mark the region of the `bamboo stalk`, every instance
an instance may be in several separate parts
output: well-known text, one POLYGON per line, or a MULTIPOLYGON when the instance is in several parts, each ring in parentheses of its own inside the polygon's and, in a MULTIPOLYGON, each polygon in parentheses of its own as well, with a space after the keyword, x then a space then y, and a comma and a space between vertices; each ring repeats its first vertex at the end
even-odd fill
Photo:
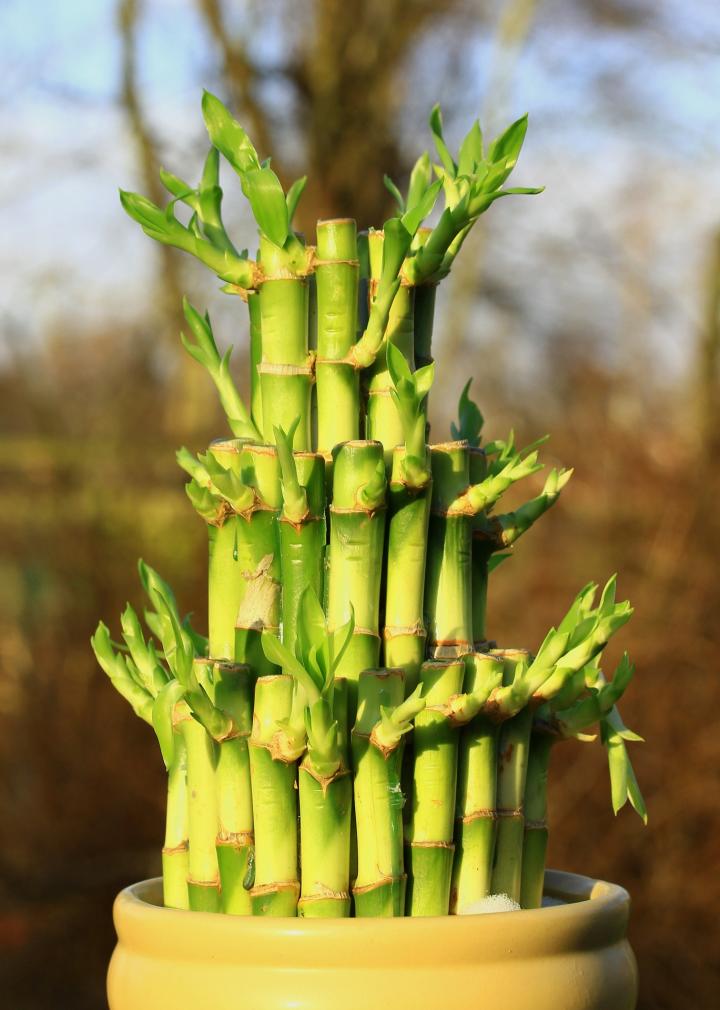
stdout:
POLYGON ((195 659, 195 668, 198 681, 202 684, 215 706, 233 721, 229 732, 218 741, 217 767, 215 772, 218 808, 218 829, 216 845, 221 884, 222 909, 226 914, 252 915, 249 892, 244 884, 252 863, 254 842, 251 783, 248 744, 252 723, 254 677, 248 666, 202 659, 195 659))
MULTIPOLYGON (((478 538, 475 531, 478 519, 473 519, 471 542, 472 570, 472 631, 475 650, 481 650, 487 640, 486 625, 488 578, 488 565, 492 552, 487 547, 485 541, 478 538)), ((471 445, 469 449, 469 476, 471 484, 477 484, 484 480, 487 474, 487 461, 484 450, 477 446, 471 445)))
POLYGON ((256 684, 253 727, 249 742, 255 840, 254 885, 250 893, 253 915, 282 916, 296 916, 300 887, 298 876, 297 797, 296 754, 288 754, 282 729, 277 726, 290 717, 294 683, 288 675, 260 677, 256 684))
POLYGON ((408 480, 404 468, 407 451, 405 445, 394 449, 388 497, 389 505, 389 525, 385 598, 384 661, 388 667, 400 667, 404 670, 406 690, 410 694, 417 684, 421 664, 424 656, 426 637, 423 609, 425 586, 425 573, 432 484, 430 478, 420 487, 413 486, 408 480))
POLYGON ((188 826, 188 890, 190 910, 216 912, 221 912, 220 881, 216 844, 218 829, 218 810, 215 777, 216 745, 204 728, 193 716, 189 715, 178 724, 186 748, 187 772, 188 826))
POLYGON ((548 836, 547 813, 547 793, 550 758, 553 741, 552 734, 536 728, 531 737, 524 801, 525 825, 522 859, 522 873, 520 903, 523 908, 540 908, 542 901, 548 836))
POLYGON ((359 439, 360 429, 359 373, 347 357, 357 338, 359 266, 356 225, 352 218, 318 221, 315 277, 317 288, 317 316, 318 322, 316 371, 318 426, 317 451, 327 455, 339 443, 359 439))
POLYGON ((427 620, 429 655, 440 659, 463 654, 471 650, 473 641, 472 618, 471 519, 468 514, 449 514, 448 510, 454 501, 469 487, 469 451, 465 440, 430 446, 433 484, 429 524, 425 589, 425 609, 427 620))
POLYGON ((334 454, 332 503, 330 507, 330 537, 328 553, 327 596, 328 626, 332 632, 345 624, 354 612, 355 628, 351 641, 335 674, 348 679, 350 719, 354 718, 357 702, 357 682, 361 670, 377 666, 380 648, 379 625, 379 610, 386 514, 386 483, 382 444, 370 441, 352 441, 337 447, 334 454))
MULTIPOLYGON (((490 894, 495 845, 496 821, 497 771, 499 726, 481 711, 460 731, 458 784, 455 841, 456 845, 451 889, 450 912, 462 914, 490 894)), ((503 663, 499 657, 484 653, 473 653, 465 656, 465 672, 464 691, 470 694, 491 690, 502 679, 503 663)))
MULTIPOLYGON (((414 354, 416 366, 420 367, 429 364, 433 361, 432 347, 437 287, 437 282, 426 282, 415 287, 414 302, 414 354)), ((418 229, 413 245, 414 250, 421 248, 427 241, 433 229, 427 227, 422 227, 418 229)))
POLYGON ((322 599, 323 591, 326 532, 325 511, 325 459, 319 454, 292 452, 290 448, 290 438, 277 430, 276 439, 282 474, 282 490, 283 506, 278 519, 278 524, 282 589, 282 641, 294 655, 296 644, 299 607, 304 593, 309 586, 318 598, 322 599))
POLYGON ((247 297, 249 320, 250 350, 250 378, 251 400, 251 415, 254 423, 259 432, 263 434, 262 386, 259 369, 262 361, 262 331, 260 297, 259 291, 249 291, 247 297))
POLYGON ((325 746, 319 749, 311 745, 299 768, 299 794, 301 829, 301 894, 297 913, 303 917, 321 918, 347 917, 350 913, 350 860, 353 786, 348 751, 348 704, 347 681, 336 679, 333 688, 332 717, 338 725, 325 746))
MULTIPOLYGON (((517 714, 503 722, 499 733, 496 815, 497 819, 495 855, 490 892, 497 894, 504 894, 519 903, 522 871, 522 846, 524 834, 524 815, 523 808, 533 714, 532 709, 527 704, 517 714)), ((504 669, 503 686, 511 686, 529 660, 529 653, 523 650, 494 650, 492 654, 502 659, 504 669)))
POLYGON ((168 770, 168 780, 165 831, 162 853, 163 903, 165 907, 184 909, 189 908, 188 883, 189 866, 188 861, 188 805, 186 789, 187 773, 187 766, 185 745, 181 733, 175 733, 174 756, 168 770))
MULTIPOLYGON (((352 889, 356 916, 403 916, 405 906, 406 876, 404 867, 402 809, 404 801, 401 784, 402 750, 402 735, 387 737, 381 731, 384 714, 402 709, 404 693, 403 672, 398 669, 364 670, 359 679, 357 716, 351 736, 354 776, 354 793, 358 859, 357 875, 352 889)), ((407 699, 406 706, 417 699, 407 699)))
POLYGON ((295 430, 294 448, 304 451, 311 450, 311 405, 312 371, 308 340, 308 283, 306 277, 291 273, 288 269, 286 255, 261 234, 260 239, 260 260, 264 275, 259 295, 262 341, 262 360, 258 366, 260 378, 263 418, 262 429, 267 438, 277 426, 288 432, 295 419, 300 418, 295 430))
POLYGON ((234 623, 234 658, 236 662, 249 664, 257 676, 268 676, 278 671, 267 660, 261 646, 262 630, 277 632, 280 621, 281 593, 281 567, 277 518, 282 504, 280 484, 280 468, 277 450, 274 446, 247 445, 243 458, 244 471, 254 491, 254 502, 251 510, 240 518, 243 525, 238 528, 239 535, 233 555, 240 573, 240 586, 239 601, 234 623))
MULTIPOLYGON (((376 357, 367 374, 367 408, 366 437, 383 443, 386 460, 389 466, 394 448, 404 442, 404 431, 398 411, 391 395, 393 384, 385 356, 381 354, 376 357)), ((414 288, 402 282, 392 303, 385 332, 385 342, 394 344, 402 353, 412 371, 415 367, 414 354, 414 288)), ((371 276, 369 290, 372 299, 376 291, 382 272, 384 232, 371 230, 368 235, 371 276)))
POLYGON ((406 849, 408 876, 407 914, 414 916, 447 915, 449 906, 454 849, 453 845, 459 733, 451 718, 447 703, 462 690, 465 671, 463 659, 449 661, 430 661, 423 663, 420 673, 422 693, 426 706, 416 717, 413 738, 413 783, 406 849))

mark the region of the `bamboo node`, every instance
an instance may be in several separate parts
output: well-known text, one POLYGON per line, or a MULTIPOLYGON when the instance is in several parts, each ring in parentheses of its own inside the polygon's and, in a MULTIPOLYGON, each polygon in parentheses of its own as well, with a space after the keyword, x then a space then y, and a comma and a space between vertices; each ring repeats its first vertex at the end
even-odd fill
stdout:
POLYGON ((174 846, 163 846, 161 851, 163 856, 171 856, 177 854, 182 854, 188 851, 189 847, 189 841, 185 840, 174 846))

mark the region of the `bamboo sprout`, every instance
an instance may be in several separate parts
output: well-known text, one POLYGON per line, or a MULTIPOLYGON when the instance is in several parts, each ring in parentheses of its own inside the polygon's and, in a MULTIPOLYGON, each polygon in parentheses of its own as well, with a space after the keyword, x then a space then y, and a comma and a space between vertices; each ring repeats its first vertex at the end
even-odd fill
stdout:
POLYGON ((307 750, 299 769, 302 883, 298 912, 301 916, 329 918, 348 916, 350 911, 350 876, 352 785, 348 755, 347 682, 336 678, 336 671, 352 636, 353 619, 335 633, 330 631, 318 597, 312 588, 306 588, 300 601, 298 631, 294 652, 267 632, 262 639, 267 656, 288 671, 295 683, 294 709, 301 708, 307 737, 307 750))

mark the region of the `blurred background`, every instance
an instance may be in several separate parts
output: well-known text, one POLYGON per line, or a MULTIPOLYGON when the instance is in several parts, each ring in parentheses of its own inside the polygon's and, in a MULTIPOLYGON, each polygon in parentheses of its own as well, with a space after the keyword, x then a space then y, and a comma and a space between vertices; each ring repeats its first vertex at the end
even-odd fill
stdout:
MULTIPOLYGON (((204 85, 227 100, 285 181, 307 170, 311 180, 300 209, 301 226, 311 237, 317 216, 356 215, 361 225, 380 224, 391 209, 382 173, 401 181, 428 141, 427 112, 440 100, 452 148, 478 114, 488 134, 529 110, 531 127, 514 184, 545 184, 543 196, 500 201, 477 228, 442 292, 436 353, 441 363, 432 411, 434 437, 445 439, 461 386, 471 375, 490 438, 515 428, 523 440, 553 432, 545 458, 576 467, 565 496, 492 579, 489 631, 504 645, 535 646, 581 584, 620 571, 620 590, 637 608, 623 639, 638 667, 623 713, 628 724, 648 740, 631 750, 651 814, 647 829, 629 808, 612 815, 604 753, 598 745, 559 747, 553 771, 551 865, 621 882, 634 896, 631 938, 641 966, 641 1010, 709 1010, 720 996, 717 923, 720 895, 719 558, 720 538, 720 7, 708 0, 294 0, 36 0, 3 0, 0 9, 4 62, 0 112, 0 414, 0 986, 13 1010, 102 1010, 105 969, 113 944, 110 901, 121 886, 159 871, 164 775, 156 743, 95 666, 87 641, 100 616, 114 628, 126 599, 141 604, 135 561, 141 555, 172 581, 183 608, 204 617, 205 531, 186 501, 172 451, 183 443, 196 451, 225 430, 212 388, 178 343, 180 294, 210 309, 220 341, 234 344, 237 375, 246 376, 247 326, 244 309, 195 264, 145 238, 119 208, 118 185, 159 198, 158 165, 195 181, 206 150, 199 96, 204 85)), ((225 176, 227 220, 240 246, 255 243, 235 178, 225 176)))

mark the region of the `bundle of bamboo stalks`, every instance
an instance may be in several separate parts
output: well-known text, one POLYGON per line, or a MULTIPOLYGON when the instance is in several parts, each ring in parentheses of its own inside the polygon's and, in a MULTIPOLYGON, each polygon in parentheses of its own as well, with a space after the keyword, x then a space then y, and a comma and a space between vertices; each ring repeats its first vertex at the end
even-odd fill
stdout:
POLYGON ((171 588, 141 561, 148 637, 130 605, 121 617, 122 643, 114 643, 102 622, 91 640, 99 663, 138 715, 154 727, 168 773, 167 823, 162 859, 165 905, 242 915, 334 917, 467 914, 489 895, 503 893, 527 908, 541 903, 547 838, 546 795, 551 744, 598 727, 608 752, 615 810, 629 800, 644 818, 645 810, 624 746, 636 736, 624 727, 615 705, 634 673, 626 656, 609 682, 598 666, 603 647, 633 613, 628 603, 616 603, 614 577, 596 602, 597 586, 586 586, 536 651, 495 647, 485 630, 488 577, 514 544, 556 501, 572 472, 551 471, 539 495, 509 513, 497 508, 508 487, 540 470, 538 444, 518 449, 512 437, 481 445, 482 416, 464 388, 451 441, 427 445, 435 294, 476 219, 500 196, 539 190, 502 188, 520 153, 528 121, 520 118, 486 148, 476 122, 453 158, 444 140, 439 108, 430 118, 439 164, 425 154, 414 165, 406 198, 387 180, 399 213, 364 236, 350 219, 319 221, 315 246, 308 245, 291 227, 304 178, 286 192, 221 101, 205 93, 202 106, 212 146, 196 189, 166 172, 161 179, 173 198, 165 210, 134 194, 121 193, 124 208, 152 238, 195 254, 249 305, 251 403, 247 409, 230 374, 230 350, 220 356, 209 319, 186 301, 184 346, 214 381, 232 433, 197 456, 181 448, 177 461, 189 476, 188 498, 209 529, 208 638, 181 617, 171 588), (221 222, 220 155, 235 169, 260 231, 257 260, 237 251, 221 222), (433 227, 423 227, 442 191, 445 205, 433 227), (174 216, 177 202, 191 209, 187 225, 174 216))

